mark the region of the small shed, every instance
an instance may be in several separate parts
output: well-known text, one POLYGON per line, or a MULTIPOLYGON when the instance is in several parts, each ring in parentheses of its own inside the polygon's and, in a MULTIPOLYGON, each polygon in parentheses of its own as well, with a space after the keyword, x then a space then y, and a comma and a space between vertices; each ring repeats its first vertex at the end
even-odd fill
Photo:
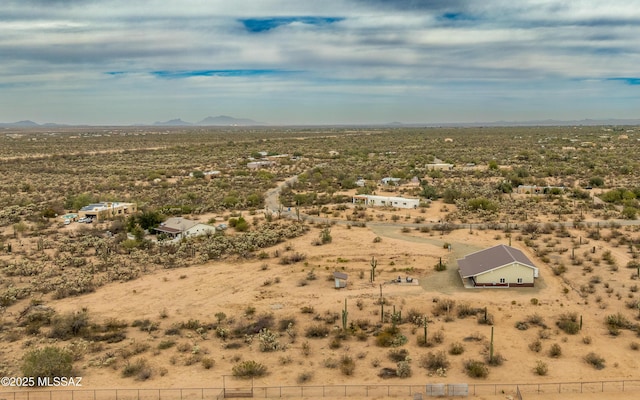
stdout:
POLYGON ((335 271, 337 272, 332 273, 335 281, 335 287, 336 289, 345 288, 347 284, 348 275, 344 273, 335 271))

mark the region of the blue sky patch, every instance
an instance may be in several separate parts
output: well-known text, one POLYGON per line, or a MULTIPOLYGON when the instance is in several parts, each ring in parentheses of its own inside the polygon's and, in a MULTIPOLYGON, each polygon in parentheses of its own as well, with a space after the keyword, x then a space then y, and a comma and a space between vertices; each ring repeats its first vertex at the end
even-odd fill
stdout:
POLYGON ((215 70, 164 70, 152 71, 151 74, 157 77, 165 79, 181 79, 193 77, 211 77, 215 76, 220 77, 247 77, 254 76, 277 75, 289 73, 288 71, 269 69, 217 69, 215 70))
POLYGON ((620 77, 616 78, 610 78, 607 80, 612 81, 617 81, 625 83, 628 85, 636 86, 634 85, 640 85, 640 78, 638 77, 620 77))
POLYGON ((260 18, 255 18, 241 19, 239 20, 244 26, 246 30, 252 33, 258 33, 267 31, 286 25, 298 22, 310 25, 327 25, 344 20, 344 18, 338 17, 319 17, 303 16, 301 17, 282 17, 260 18))
POLYGON ((449 21, 453 22, 456 21, 472 21, 478 19, 473 16, 469 14, 461 12, 446 12, 438 17, 439 20, 444 21, 449 21))

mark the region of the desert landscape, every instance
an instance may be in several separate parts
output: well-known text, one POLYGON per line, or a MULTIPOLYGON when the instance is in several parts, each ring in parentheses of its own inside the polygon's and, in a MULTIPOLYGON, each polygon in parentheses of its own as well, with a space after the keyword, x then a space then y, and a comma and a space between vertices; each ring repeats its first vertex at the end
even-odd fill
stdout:
MULTIPOLYGON (((586 392, 606 391, 600 381, 625 382, 624 394, 617 383, 607 384, 607 395, 636 396, 640 391, 637 374, 640 345, 640 304, 638 290, 640 228, 636 217, 640 199, 638 127, 587 127, 295 129, 112 128, 41 130, 6 129, 0 140, 1 195, 0 312, 0 376, 79 376, 83 389, 260 388, 287 388, 355 385, 403 385, 424 393, 425 384, 469 384, 479 398, 514 398, 514 384, 522 385, 523 398, 584 398, 571 387, 559 396, 557 383, 587 383, 586 392), (532 287, 471 287, 458 271, 458 260, 500 244, 520 250, 540 271, 532 287), (128 202, 137 206, 137 212, 78 221, 84 207, 101 202, 128 202), (174 218, 217 228, 201 235, 155 230, 174 218), (370 194, 419 201, 416 207, 362 204, 356 197, 370 194)), ((18 396, 63 388, 2 387, 0 399, 18 396)), ((285 397, 321 397, 296 395, 297 389, 285 389, 285 397)))

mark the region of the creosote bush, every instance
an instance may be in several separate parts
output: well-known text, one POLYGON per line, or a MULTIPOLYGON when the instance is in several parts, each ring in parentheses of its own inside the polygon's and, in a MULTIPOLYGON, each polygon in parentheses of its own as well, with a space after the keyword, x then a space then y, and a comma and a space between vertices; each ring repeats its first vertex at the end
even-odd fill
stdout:
POLYGON ((449 348, 449 354, 452 355, 458 355, 463 354, 465 349, 463 344, 459 342, 455 342, 451 344, 449 348))
POLYGON ((578 321, 578 317, 576 313, 565 313, 560 316, 556 324, 561 330, 568 334, 577 334, 580 330, 580 325, 578 321))
POLYGON ((469 377, 476 378, 486 378, 489 374, 489 370, 485 363, 481 361, 473 360, 467 360, 464 364, 465 371, 469 377))
POLYGON ((53 346, 49 346, 39 349, 35 349, 28 351, 24 357, 21 370, 23 377, 43 377, 41 378, 67 377, 71 376, 73 360, 73 355, 69 351, 53 346))
POLYGON ((233 366, 232 371, 233 376, 241 378, 246 378, 259 377, 264 376, 267 372, 267 368, 265 365, 252 360, 248 360, 239 363, 233 366))
POLYGON ((605 359, 602 357, 593 352, 589 352, 584 358, 585 361, 596 369, 600 370, 605 368, 605 359))
POLYGON ((548 367, 546 363, 540 360, 538 360, 534 369, 535 374, 540 375, 538 376, 543 376, 547 375, 548 371, 548 367))
POLYGON ((355 362, 351 357, 347 355, 343 355, 340 360, 340 370, 343 375, 345 375, 349 376, 353 375, 355 368, 355 362))
POLYGON ((440 351, 436 353, 430 352, 425 355, 421 356, 419 362, 419 366, 428 370, 435 371, 439 369, 446 369, 449 367, 450 363, 445 352, 444 351, 440 351))

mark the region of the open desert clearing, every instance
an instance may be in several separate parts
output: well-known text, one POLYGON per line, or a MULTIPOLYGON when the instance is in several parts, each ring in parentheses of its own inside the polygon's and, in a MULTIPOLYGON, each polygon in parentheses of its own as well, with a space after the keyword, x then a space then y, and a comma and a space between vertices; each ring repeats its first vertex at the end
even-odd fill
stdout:
MULTIPOLYGON (((631 333, 610 337, 604 322, 605 315, 611 312, 588 304, 574 290, 564 291, 566 285, 543 264, 535 288, 464 289, 454 267, 438 273, 433 268, 441 256, 451 267, 465 253, 496 244, 495 231, 459 229, 443 236, 436 233, 404 232, 398 227, 349 228, 341 225, 331 227, 332 243, 320 247, 310 244, 317 230, 268 250, 269 258, 254 261, 230 260, 186 268, 157 271, 128 282, 107 284, 90 294, 48 302, 59 314, 87 308, 91 320, 156 321, 158 329, 146 333, 130 328, 126 346, 145 349, 130 360, 143 359, 153 370, 151 379, 141 381, 123 377, 119 370, 124 360, 96 368, 109 351, 108 346, 95 354, 86 354, 76 365, 89 388, 138 387, 222 387, 222 375, 230 375, 232 368, 239 360, 255 360, 267 366, 270 373, 253 381, 256 386, 297 385, 300 374, 310 374, 308 385, 385 383, 394 384, 421 384, 427 382, 511 383, 585 381, 634 379, 638 363, 628 345, 634 340, 631 333), (371 327, 380 321, 380 307, 377 303, 381 288, 386 305, 385 313, 394 308, 398 311, 429 315, 428 332, 443 337, 430 348, 419 347, 416 342, 423 332, 422 326, 406 322, 398 326, 408 340, 403 346, 411 360, 412 377, 384 381, 377 377, 381 367, 396 367, 389 357, 394 348, 376 346, 373 334, 362 341, 351 335, 337 345, 329 339, 341 328, 339 319, 328 325, 325 321, 332 313, 338 317, 347 299, 348 321, 366 320, 371 327), (284 345, 282 350, 261 353, 255 339, 250 345, 242 338, 221 340, 213 330, 205 333, 183 330, 176 336, 166 334, 169 328, 191 320, 204 324, 215 321, 218 312, 226 314, 228 326, 269 314, 276 320, 294 320, 295 339, 282 332, 279 341, 284 345), (482 380, 468 378, 463 367, 463 360, 485 358, 492 327, 478 323, 475 316, 457 319, 455 311, 433 317, 434 301, 445 299, 488 310, 494 320, 494 348, 504 359, 503 365, 490 368, 489 376, 482 380), (437 376, 418 366, 421 358, 428 353, 446 352, 453 343, 463 343, 463 355, 449 355, 446 377, 437 376), (567 335, 556 328, 554 322, 560 313, 575 312, 584 317, 586 322, 578 335, 567 335), (545 330, 531 328, 521 332, 514 324, 532 314, 538 314, 550 328, 545 330), (305 262, 282 266, 273 255, 276 250, 282 254, 298 252, 306 255, 305 262), (592 350, 606 357, 606 368, 598 371, 583 361, 583 357, 592 350), (305 329, 319 323, 328 327, 328 339, 305 338, 305 329), (346 377, 333 365, 346 355, 355 359, 355 370, 346 377), (347 288, 333 289, 331 275, 335 270, 349 274, 347 288), (209 370, 188 359, 196 353, 216 361, 209 370), (399 275, 418 278, 419 285, 389 283, 399 275), (538 377, 533 371, 539 359, 548 365, 548 376, 538 377), (369 283, 370 257, 378 259, 375 283, 369 283), (551 357, 546 354, 553 343, 562 347, 561 357, 551 357), (543 338, 540 352, 530 351, 530 346, 539 336, 543 338), (175 342, 168 349, 158 350, 168 340, 175 342), (312 314, 300 313, 305 307, 314 309, 312 314), (452 244, 451 253, 442 246, 444 242, 452 244)), ((531 252, 523 248, 532 259, 537 259, 531 252)))

